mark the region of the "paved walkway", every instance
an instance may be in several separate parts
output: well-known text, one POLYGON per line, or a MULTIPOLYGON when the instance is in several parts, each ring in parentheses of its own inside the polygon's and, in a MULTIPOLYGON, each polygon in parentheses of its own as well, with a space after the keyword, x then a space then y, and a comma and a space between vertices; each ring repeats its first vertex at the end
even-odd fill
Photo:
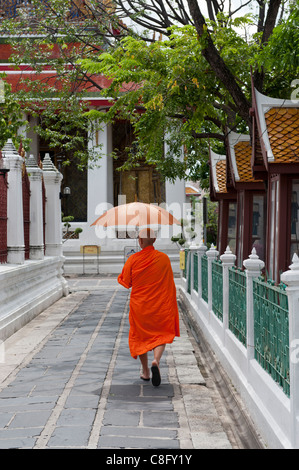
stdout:
MULTIPOLYGON (((259 443, 253 440, 250 432, 232 416, 232 401, 227 405, 215 378, 208 365, 207 360, 181 316, 181 337, 176 339, 172 345, 168 345, 161 366, 162 383, 159 388, 139 379, 139 362, 131 358, 128 347, 128 328, 129 292, 117 284, 115 278, 81 277, 68 279, 71 291, 69 296, 61 299, 7 340, 2 346, 2 362, 0 366, 0 448, 54 449, 59 448, 120 449, 227 449, 259 447, 259 443)), ((236 411, 239 417, 240 406, 236 411)))

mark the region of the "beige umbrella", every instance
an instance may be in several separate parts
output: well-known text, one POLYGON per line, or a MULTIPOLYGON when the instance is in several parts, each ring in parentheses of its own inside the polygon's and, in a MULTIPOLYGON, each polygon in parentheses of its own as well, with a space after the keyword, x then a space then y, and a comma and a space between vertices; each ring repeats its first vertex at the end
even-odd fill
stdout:
POLYGON ((101 225, 104 227, 113 226, 124 227, 129 226, 140 227, 138 228, 152 226, 180 224, 180 222, 166 210, 156 205, 137 202, 132 202, 134 203, 125 204, 118 206, 112 208, 99 217, 92 225, 101 225))

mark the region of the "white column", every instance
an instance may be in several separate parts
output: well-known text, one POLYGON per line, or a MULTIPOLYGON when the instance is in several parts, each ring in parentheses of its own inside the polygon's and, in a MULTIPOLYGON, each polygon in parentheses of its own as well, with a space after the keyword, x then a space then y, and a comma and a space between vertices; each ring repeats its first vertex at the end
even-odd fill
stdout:
POLYGON ((88 222, 93 223, 101 211, 101 208, 108 204, 112 207, 113 203, 113 160, 110 154, 112 150, 112 126, 103 124, 102 130, 99 130, 94 133, 90 130, 88 137, 88 147, 98 153, 99 159, 96 163, 94 168, 88 170, 88 222))
POLYGON ((29 154, 38 155, 39 148, 39 144, 38 135, 33 128, 39 124, 39 118, 37 117, 31 116, 29 113, 28 117, 29 129, 27 127, 26 137, 30 139, 31 140, 30 145, 30 149, 29 154))
POLYGON ((294 448, 299 449, 299 314, 299 258, 295 253, 289 270, 285 272, 281 275, 281 281, 287 285, 286 290, 288 297, 289 323, 290 366, 290 404, 291 426, 291 443, 294 448))
POLYGON ((9 139, 2 150, 4 165, 9 170, 7 177, 8 182, 7 203, 7 236, 8 254, 7 259, 8 263, 17 264, 23 264, 25 259, 24 229, 23 216, 22 178, 23 159, 16 150, 11 139, 9 139))
POLYGON ((30 182, 31 197, 30 204, 30 259, 40 260, 44 258, 44 250, 43 227, 43 206, 42 183, 42 170, 39 168, 33 155, 30 156, 26 163, 27 170, 30 182))
POLYGON ((247 358, 248 362, 254 358, 254 321, 253 298, 253 279, 259 277, 264 266, 264 262, 260 259, 256 253, 256 249, 254 247, 251 254, 248 259, 243 262, 243 264, 246 269, 246 309, 247 345, 247 358))
POLYGON ((208 307, 210 313, 212 309, 212 261, 216 259, 219 254, 214 245, 212 244, 210 249, 207 251, 208 263, 208 307))
MULTIPOLYGON (((170 182, 171 181, 166 180, 165 185, 166 209, 171 212, 173 216, 179 220, 184 218, 185 188, 185 183, 184 179, 177 178, 174 183, 170 182)), ((167 138, 165 141, 165 154, 169 153, 168 152, 168 146, 166 142, 167 138)), ((182 150, 182 160, 183 158, 183 148, 182 150)))
POLYGON ((60 196, 62 176, 60 172, 56 168, 52 162, 48 153, 43 160, 43 173, 46 191, 46 231, 45 236, 46 252, 46 256, 62 256, 62 236, 61 213, 61 201, 60 196))
POLYGON ((224 254, 219 257, 222 262, 223 276, 223 342, 225 346, 226 340, 226 332, 229 327, 229 268, 235 265, 236 256, 230 250, 228 245, 224 254))

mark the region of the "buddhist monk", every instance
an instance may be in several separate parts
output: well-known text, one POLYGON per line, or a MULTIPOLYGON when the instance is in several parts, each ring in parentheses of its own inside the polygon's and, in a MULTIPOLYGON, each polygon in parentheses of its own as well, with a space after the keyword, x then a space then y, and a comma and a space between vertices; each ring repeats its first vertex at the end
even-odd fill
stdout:
POLYGON ((141 250, 128 258, 121 273, 118 277, 118 282, 126 288, 131 288, 129 319, 130 326, 129 335, 129 346, 131 355, 135 359, 140 358, 142 369, 141 379, 150 381, 150 371, 148 365, 148 352, 153 350, 154 358, 151 365, 152 381, 153 386, 159 386, 161 382, 159 363, 167 343, 172 343, 176 335, 180 337, 179 326, 179 317, 176 296, 176 290, 170 261, 167 255, 155 249, 153 245, 156 239, 154 232, 150 229, 142 229, 138 239, 141 250))

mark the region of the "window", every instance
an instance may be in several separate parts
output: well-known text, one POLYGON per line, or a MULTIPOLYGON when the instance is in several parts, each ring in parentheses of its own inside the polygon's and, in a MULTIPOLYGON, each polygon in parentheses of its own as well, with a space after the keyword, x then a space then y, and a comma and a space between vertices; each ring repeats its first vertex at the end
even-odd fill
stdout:
POLYGON ((275 180, 271 182, 270 203, 270 233, 269 256, 269 278, 275 280, 277 259, 277 252, 278 247, 276 246, 278 227, 278 217, 279 195, 279 180, 275 180))
POLYGON ((233 202, 229 203, 228 224, 228 238, 227 242, 233 254, 234 253, 235 255, 236 247, 236 206, 237 206, 236 202, 233 202))
POLYGON ((238 196, 238 233, 237 254, 237 266, 241 268, 243 264, 243 244, 244 236, 243 238, 244 224, 244 193, 240 192, 238 196))
POLYGON ((253 203, 252 226, 252 240, 253 246, 256 250, 257 254, 261 260, 265 261, 265 250, 266 228, 266 199, 265 195, 253 195, 253 203))
POLYGON ((291 241, 290 258, 291 256, 290 263, 295 252, 299 256, 299 222, 298 218, 299 212, 299 180, 293 180, 292 184, 291 207, 291 241))

